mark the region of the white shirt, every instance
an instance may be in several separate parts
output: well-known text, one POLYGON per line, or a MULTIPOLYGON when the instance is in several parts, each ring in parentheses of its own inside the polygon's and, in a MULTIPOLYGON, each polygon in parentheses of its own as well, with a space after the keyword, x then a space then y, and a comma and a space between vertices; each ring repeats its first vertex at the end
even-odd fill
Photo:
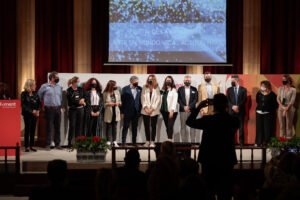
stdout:
POLYGON ((213 99, 213 95, 214 97, 213 93, 212 84, 211 83, 207 83, 206 81, 206 85, 207 95, 209 99, 213 99))
POLYGON ((135 100, 137 93, 137 88, 132 86, 133 85, 130 85, 131 91, 134 98, 135 100))
POLYGON ((96 91, 93 91, 92 89, 91 94, 91 105, 94 106, 94 105, 98 106, 99 104, 99 96, 96 91))

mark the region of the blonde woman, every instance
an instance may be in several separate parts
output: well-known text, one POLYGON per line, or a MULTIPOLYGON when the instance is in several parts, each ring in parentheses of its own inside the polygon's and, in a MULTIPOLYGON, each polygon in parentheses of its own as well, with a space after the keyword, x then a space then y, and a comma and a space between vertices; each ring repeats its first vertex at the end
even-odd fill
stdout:
POLYGON ((37 118, 38 116, 39 118, 40 101, 39 97, 36 92, 36 84, 34 80, 30 79, 28 79, 25 83, 24 88, 24 90, 21 94, 21 98, 22 114, 24 119, 25 127, 25 152, 29 152, 30 150, 35 152, 37 150, 33 148, 34 144, 34 139, 36 126, 37 118))
POLYGON ((68 143, 68 147, 72 147, 73 134, 74 135, 75 133, 75 137, 76 137, 82 134, 83 130, 84 110, 85 105, 86 105, 84 97, 84 92, 83 88, 79 86, 80 81, 78 77, 75 76, 69 80, 69 84, 70 86, 67 90, 68 109, 69 125, 68 143))
POLYGON ((282 82, 283 86, 279 87, 278 92, 277 101, 279 105, 278 114, 279 123, 280 127, 280 136, 290 138, 292 137, 293 121, 294 117, 295 109, 294 105, 296 97, 296 90, 292 85, 293 82, 291 77, 288 75, 283 75, 282 80, 282 82))
POLYGON ((158 85, 157 80, 155 75, 149 75, 146 83, 142 90, 141 100, 142 104, 142 108, 141 113, 143 115, 144 127, 145 127, 146 141, 145 146, 155 147, 155 143, 154 145, 156 134, 156 129, 158 116, 160 113, 161 99, 160 90, 158 85), (151 126, 151 130, 150 132, 150 128, 151 126))
POLYGON ((103 94, 104 104, 105 109, 104 114, 104 121, 106 124, 106 135, 109 142, 107 143, 111 144, 111 141, 115 147, 119 147, 116 141, 116 137, 117 125, 118 121, 120 121, 120 112, 121 100, 120 93, 116 85, 116 81, 110 80, 107 84, 103 94))

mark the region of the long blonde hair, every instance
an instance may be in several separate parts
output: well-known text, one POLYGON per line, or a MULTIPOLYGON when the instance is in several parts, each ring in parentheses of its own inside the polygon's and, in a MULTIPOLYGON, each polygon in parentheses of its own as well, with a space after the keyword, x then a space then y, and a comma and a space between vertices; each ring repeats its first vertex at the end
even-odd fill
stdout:
POLYGON ((31 79, 27 79, 24 85, 24 90, 28 92, 32 91, 31 90, 31 86, 35 84, 35 80, 31 79))

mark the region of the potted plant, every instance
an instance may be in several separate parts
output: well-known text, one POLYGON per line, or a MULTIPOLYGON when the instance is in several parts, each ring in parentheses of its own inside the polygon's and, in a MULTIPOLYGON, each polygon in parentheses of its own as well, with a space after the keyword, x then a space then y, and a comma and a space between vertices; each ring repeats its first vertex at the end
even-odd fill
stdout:
POLYGON ((76 158, 77 156, 77 160, 82 161, 105 161, 106 154, 110 147, 107 143, 107 140, 98 136, 89 137, 85 136, 79 136, 75 138, 75 142, 74 147, 77 151, 76 158))
POLYGON ((267 146, 271 151, 272 158, 273 157, 280 155, 282 152, 291 151, 289 152, 299 153, 300 147, 300 138, 298 137, 294 137, 290 139, 288 139, 284 137, 272 137, 270 141, 267 146))

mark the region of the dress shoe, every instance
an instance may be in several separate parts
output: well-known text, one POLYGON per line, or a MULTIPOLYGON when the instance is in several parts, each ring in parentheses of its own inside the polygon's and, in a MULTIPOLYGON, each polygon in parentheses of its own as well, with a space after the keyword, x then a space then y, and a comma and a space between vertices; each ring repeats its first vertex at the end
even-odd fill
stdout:
POLYGON ((60 145, 58 145, 54 147, 56 148, 54 149, 62 150, 63 149, 60 145))
POLYGON ((34 152, 38 151, 32 147, 30 147, 30 150, 34 152))
POLYGON ((29 152, 30 151, 28 147, 26 149, 25 147, 25 152, 29 152))

